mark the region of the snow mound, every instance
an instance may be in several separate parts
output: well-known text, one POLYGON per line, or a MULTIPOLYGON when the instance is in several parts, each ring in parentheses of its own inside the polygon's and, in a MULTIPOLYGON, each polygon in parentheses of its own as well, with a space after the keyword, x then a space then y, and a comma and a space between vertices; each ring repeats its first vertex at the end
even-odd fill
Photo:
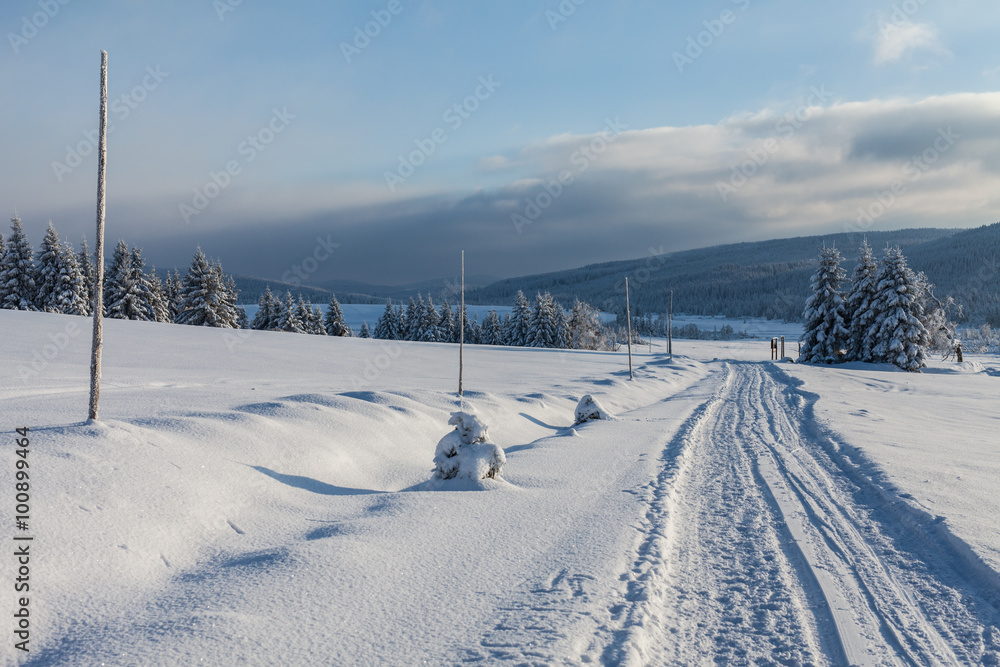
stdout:
POLYGON ((486 427, 477 416, 466 412, 452 412, 448 423, 456 427, 438 442, 434 459, 434 477, 438 479, 461 479, 478 480, 498 478, 506 461, 504 451, 497 445, 490 442, 486 427))
POLYGON ((578 425, 591 420, 606 420, 611 418, 610 415, 598 401, 593 396, 588 394, 582 397, 577 406, 575 413, 575 420, 574 425, 578 425))

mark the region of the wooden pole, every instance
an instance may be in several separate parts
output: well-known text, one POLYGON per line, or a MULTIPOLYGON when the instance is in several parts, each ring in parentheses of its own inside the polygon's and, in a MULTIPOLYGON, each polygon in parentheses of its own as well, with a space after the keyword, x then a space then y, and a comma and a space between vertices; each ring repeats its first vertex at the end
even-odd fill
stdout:
POLYGON ((669 358, 672 359, 672 311, 673 297, 674 291, 670 289, 670 302, 668 318, 668 330, 667 349, 669 358))
POLYGON ((464 352, 465 307, 464 294, 464 249, 461 253, 461 298, 460 315, 459 319, 460 323, 460 358, 459 373, 458 396, 463 397, 464 352))
POLYGON ((631 323, 629 299, 628 277, 625 278, 626 302, 627 330, 628 349, 629 375, 630 379, 633 379, 631 344, 631 323))
POLYGON ((92 307, 93 315, 92 355, 90 373, 90 390, 89 421, 99 421, 99 408, 101 365, 101 357, 103 342, 102 322, 103 310, 104 241, 106 182, 106 162, 107 108, 108 104, 107 91, 107 52, 102 50, 101 54, 100 105, 98 163, 95 264, 92 307))

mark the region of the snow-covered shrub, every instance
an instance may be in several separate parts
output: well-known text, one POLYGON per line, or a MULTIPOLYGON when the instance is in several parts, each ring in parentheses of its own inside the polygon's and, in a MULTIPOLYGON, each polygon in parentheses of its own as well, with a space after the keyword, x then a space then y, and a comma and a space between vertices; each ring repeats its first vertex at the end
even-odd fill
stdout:
POLYGON ((597 400, 592 395, 584 395, 579 402, 576 408, 574 425, 578 425, 591 420, 605 420, 610 418, 609 414, 597 400))
POLYGON ((442 438, 437 445, 434 460, 434 476, 439 479, 461 478, 475 480, 498 478, 506 461, 504 451, 497 445, 490 442, 486 427, 477 416, 460 411, 452 413, 448 423, 456 428, 442 438))

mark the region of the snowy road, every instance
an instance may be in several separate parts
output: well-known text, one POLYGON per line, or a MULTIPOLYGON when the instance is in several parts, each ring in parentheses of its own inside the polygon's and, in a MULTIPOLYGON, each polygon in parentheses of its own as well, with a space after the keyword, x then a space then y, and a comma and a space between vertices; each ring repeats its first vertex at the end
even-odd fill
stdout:
POLYGON ((647 532, 632 570, 620 628, 610 628, 605 664, 771 664, 912 665, 997 664, 997 591, 995 577, 975 569, 926 522, 856 473, 812 415, 812 401, 772 365, 730 363, 714 396, 694 413, 665 452, 663 472, 650 490, 647 532))

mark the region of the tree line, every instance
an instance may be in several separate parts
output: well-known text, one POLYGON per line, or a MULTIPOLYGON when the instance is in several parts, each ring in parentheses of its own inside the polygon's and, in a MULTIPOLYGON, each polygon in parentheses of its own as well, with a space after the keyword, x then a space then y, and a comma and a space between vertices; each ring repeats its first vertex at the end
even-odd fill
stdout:
MULTIPOLYGON (((458 343, 464 327, 464 342, 475 344, 598 350, 611 348, 613 336, 601 323, 598 311, 577 299, 569 313, 547 293, 538 293, 532 306, 522 292, 518 292, 512 312, 500 316, 495 310, 490 310, 479 323, 478 314, 469 319, 467 309, 457 313, 448 302, 436 307, 431 296, 410 298, 407 306, 395 305, 389 299, 373 330, 364 321, 358 336, 366 338, 428 342, 458 343)), ((353 332, 344 321, 341 307, 334 294, 323 316, 300 298, 296 304, 288 292, 283 299, 275 297, 268 288, 261 297, 251 328, 323 335, 352 336, 353 332)))
MULTIPOLYGON (((103 279, 103 315, 108 318, 163 322, 214 327, 245 328, 248 324, 245 309, 236 305, 238 294, 232 278, 224 273, 220 262, 210 262, 198 248, 189 269, 183 277, 176 271, 167 274, 164 283, 153 268, 147 271, 140 249, 119 240, 103 279)), ((11 222, 11 232, 6 239, 0 234, 0 308, 87 316, 91 314, 96 278, 94 259, 84 238, 77 253, 69 243, 61 241, 51 222, 36 255, 25 235, 20 219, 15 216, 11 222)))
POLYGON ((934 287, 925 274, 910 269, 900 248, 887 246, 882 261, 876 261, 870 247, 864 242, 846 294, 841 290, 847 273, 840 267, 841 255, 835 248, 823 248, 819 266, 811 280, 812 295, 808 298, 803 314, 805 326, 799 360, 810 363, 834 363, 852 361, 891 363, 907 371, 918 372, 923 367, 929 348, 949 352, 955 347, 955 324, 949 321, 949 311, 954 310, 954 300, 935 298, 934 287))

